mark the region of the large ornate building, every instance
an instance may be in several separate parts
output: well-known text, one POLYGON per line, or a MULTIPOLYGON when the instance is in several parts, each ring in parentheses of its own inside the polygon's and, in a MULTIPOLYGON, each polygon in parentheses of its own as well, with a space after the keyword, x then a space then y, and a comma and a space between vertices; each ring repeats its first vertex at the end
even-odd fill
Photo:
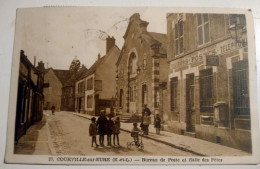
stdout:
POLYGON ((169 130, 174 132, 199 138, 247 151, 251 151, 251 138, 250 117, 248 64, 246 22, 244 15, 222 14, 195 14, 173 13, 167 15, 167 36, 168 40, 167 55, 170 65, 168 82, 169 96, 169 107, 165 113, 168 119, 167 124, 169 130), (235 32, 238 37, 235 38, 231 36, 234 30, 240 30, 240 32, 235 32))
POLYGON ((163 105, 161 104, 161 100, 163 96, 163 90, 168 78, 168 68, 166 52, 166 36, 165 34, 150 32, 147 31, 147 27, 149 23, 141 19, 139 14, 137 13, 131 16, 127 29, 124 36, 123 35, 125 41, 123 46, 118 60, 116 64, 117 66, 117 112, 125 114, 125 113, 132 114, 141 114, 143 106, 146 105, 151 109, 152 113, 162 113, 163 109, 163 105))

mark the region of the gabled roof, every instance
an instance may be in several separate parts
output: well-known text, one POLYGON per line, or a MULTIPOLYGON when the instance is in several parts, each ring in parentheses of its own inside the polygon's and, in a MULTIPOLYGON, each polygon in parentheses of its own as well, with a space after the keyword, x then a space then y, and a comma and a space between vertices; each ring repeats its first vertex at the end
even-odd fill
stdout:
MULTIPOLYGON (((151 32, 143 32, 140 36, 141 38, 145 40, 146 43, 151 46, 156 44, 160 45, 159 52, 159 53, 164 54, 166 54, 167 46, 166 47, 167 43, 167 38, 166 34, 151 32)), ((119 64, 123 54, 124 48, 124 46, 123 46, 117 61, 116 64, 117 65, 119 64)))
POLYGON ((99 65, 100 66, 102 64, 106 57, 106 56, 110 55, 111 52, 115 49, 121 50, 115 45, 109 50, 109 52, 98 60, 89 68, 87 72, 82 75, 80 79, 82 79, 91 75, 95 73, 95 72, 99 65))
POLYGON ((45 74, 46 74, 50 71, 48 70, 53 70, 54 74, 55 74, 62 84, 63 85, 64 85, 66 81, 70 78, 71 74, 69 70, 54 69, 52 67, 50 68, 45 69, 45 74))
POLYGON ((131 27, 132 23, 137 23, 138 25, 148 27, 146 26, 150 23, 149 22, 141 20, 140 18, 140 14, 138 13, 133 14, 130 18, 130 20, 127 28, 125 33, 123 37, 125 39, 131 27))
POLYGON ((53 70, 54 72, 61 82, 63 84, 66 82, 71 75, 70 71, 68 70, 61 70, 55 69, 53 70))

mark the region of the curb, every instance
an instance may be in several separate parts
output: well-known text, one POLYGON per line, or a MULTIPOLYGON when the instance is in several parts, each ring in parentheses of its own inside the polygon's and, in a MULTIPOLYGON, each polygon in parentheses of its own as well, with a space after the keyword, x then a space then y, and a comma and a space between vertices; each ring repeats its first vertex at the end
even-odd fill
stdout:
MULTIPOLYGON (((194 154, 200 156, 205 156, 207 155, 203 154, 196 152, 192 150, 187 149, 173 144, 172 143, 168 143, 168 142, 157 139, 147 136, 142 136, 145 138, 150 139, 154 141, 159 142, 166 145, 180 150, 194 154)), ((85 116, 80 115, 76 113, 72 113, 72 114, 80 117, 85 118, 89 120, 91 119, 85 116)), ((130 131, 125 129, 120 128, 120 130, 130 133, 130 131)))

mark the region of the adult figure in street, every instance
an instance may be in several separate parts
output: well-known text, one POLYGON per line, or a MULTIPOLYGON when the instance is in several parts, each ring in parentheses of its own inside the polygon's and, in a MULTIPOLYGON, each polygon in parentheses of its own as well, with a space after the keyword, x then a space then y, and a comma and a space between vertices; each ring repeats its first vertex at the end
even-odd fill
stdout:
POLYGON ((146 112, 147 113, 149 117, 151 114, 151 112, 149 108, 148 108, 146 104, 145 104, 143 109, 142 116, 144 116, 146 112))
POLYGON ((119 141, 120 126, 120 119, 121 118, 117 117, 114 123, 113 134, 113 142, 115 146, 115 139, 117 139, 117 143, 119 147, 120 146, 119 141))
POLYGON ((143 131, 144 131, 144 135, 148 135, 149 131, 149 126, 151 123, 151 117, 150 119, 151 112, 149 108, 148 108, 146 104, 145 103, 142 113, 142 121, 140 126, 143 131))
POLYGON ((101 146, 104 146, 104 135, 108 134, 107 133, 107 119, 105 115, 105 111, 103 110, 101 110, 100 116, 97 121, 97 125, 99 137, 99 142, 101 146))
POLYGON ((144 133, 144 135, 148 135, 149 131, 149 126, 151 123, 151 118, 148 114, 148 112, 145 112, 144 116, 142 118, 142 129, 144 133))
POLYGON ((55 106, 53 104, 51 108, 52 112, 52 115, 54 115, 55 110, 55 106))

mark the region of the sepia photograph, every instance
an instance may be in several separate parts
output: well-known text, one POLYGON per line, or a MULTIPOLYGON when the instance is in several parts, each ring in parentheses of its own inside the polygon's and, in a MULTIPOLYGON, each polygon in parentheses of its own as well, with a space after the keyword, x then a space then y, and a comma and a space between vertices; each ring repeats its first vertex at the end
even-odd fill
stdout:
POLYGON ((8 119, 8 132, 5 162, 10 163, 71 164, 211 164, 248 163, 255 164, 259 162, 259 136, 256 94, 251 86, 256 86, 254 35, 251 10, 231 10, 187 8, 181 9, 171 8, 139 7, 39 7, 37 8, 21 8, 17 10, 15 25, 15 36, 13 54, 10 101, 8 119))

